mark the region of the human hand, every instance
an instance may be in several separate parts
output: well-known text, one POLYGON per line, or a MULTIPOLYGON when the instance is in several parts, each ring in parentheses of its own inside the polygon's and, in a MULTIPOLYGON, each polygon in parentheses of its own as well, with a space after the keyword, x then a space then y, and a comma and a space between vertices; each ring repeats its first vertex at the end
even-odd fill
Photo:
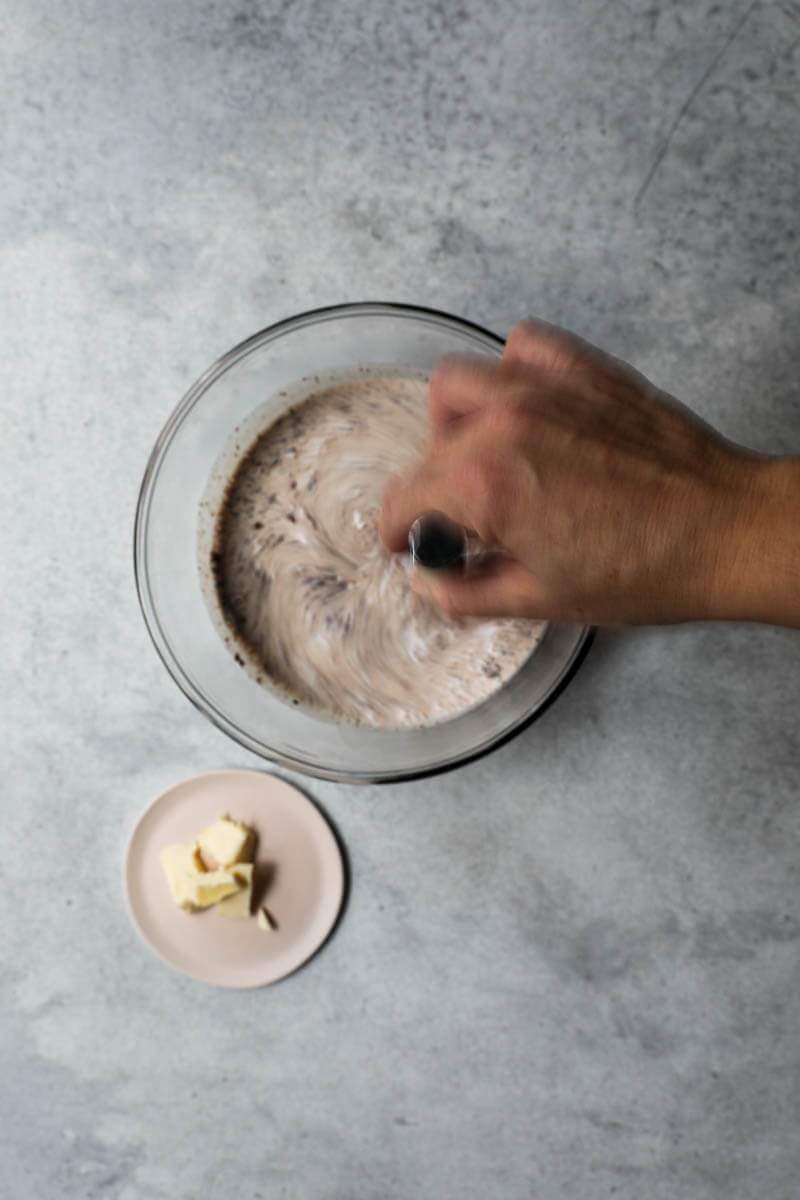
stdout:
MULTIPOLYGON (((445 572, 425 581, 424 588, 450 615, 524 616, 608 625, 670 622, 719 616, 800 622, 800 585, 788 610, 759 596, 755 576, 765 568, 763 549, 787 523, 787 494, 798 498, 798 467, 777 479, 772 466, 783 463, 736 447, 632 369, 568 333, 538 321, 525 321, 513 329, 500 362, 477 358, 448 358, 437 366, 430 383, 432 438, 427 456, 411 476, 392 481, 386 489, 379 534, 391 550, 405 550, 410 524, 422 513, 437 510, 475 533, 487 544, 502 551, 483 568, 468 573, 445 572)), ((794 557, 795 577, 800 576, 800 553, 794 557)))

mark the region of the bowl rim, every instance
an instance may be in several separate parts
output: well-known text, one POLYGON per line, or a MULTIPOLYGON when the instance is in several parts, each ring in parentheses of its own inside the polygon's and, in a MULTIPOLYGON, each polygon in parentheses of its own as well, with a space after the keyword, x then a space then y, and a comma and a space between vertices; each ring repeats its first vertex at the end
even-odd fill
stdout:
POLYGON ((186 391, 165 422, 149 455, 138 494, 133 533, 133 561, 136 592, 145 625, 156 652, 173 680, 192 705, 226 735, 263 759, 302 774, 335 782, 366 784, 394 783, 436 776, 475 761, 504 745, 544 714, 570 682, 585 658, 594 638, 594 628, 587 625, 580 627, 571 653, 557 679, 535 707, 502 732, 466 752, 459 752, 433 765, 383 772, 348 770, 327 768, 265 746, 205 701, 192 685, 170 648, 150 599, 145 570, 144 538, 152 483, 162 458, 186 414, 210 386, 250 352, 289 331, 306 325, 343 317, 386 316, 430 319, 472 331, 501 348, 506 340, 475 322, 435 308, 390 301, 362 301, 323 306, 284 318, 265 327, 240 342, 213 362, 186 391))

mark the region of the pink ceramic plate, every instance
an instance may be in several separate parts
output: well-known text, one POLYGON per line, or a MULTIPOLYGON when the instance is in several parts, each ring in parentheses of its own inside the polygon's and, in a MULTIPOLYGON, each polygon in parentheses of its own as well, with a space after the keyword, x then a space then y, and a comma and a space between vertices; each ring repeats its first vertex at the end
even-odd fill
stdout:
POLYGON ((131 836, 126 858, 125 879, 129 908, 136 927, 149 946, 170 965, 190 977, 224 987, 242 988, 264 985, 286 976, 309 958, 326 939, 337 919, 344 893, 344 869, 340 849, 329 826, 316 807, 297 789, 277 778, 257 772, 230 770, 200 775, 175 785, 155 800, 141 816, 131 836), (174 842, 191 840, 206 826, 225 813, 257 830, 255 889, 277 925, 274 931, 264 932, 254 919, 225 918, 213 909, 189 915, 174 905, 158 858, 162 847, 174 842))

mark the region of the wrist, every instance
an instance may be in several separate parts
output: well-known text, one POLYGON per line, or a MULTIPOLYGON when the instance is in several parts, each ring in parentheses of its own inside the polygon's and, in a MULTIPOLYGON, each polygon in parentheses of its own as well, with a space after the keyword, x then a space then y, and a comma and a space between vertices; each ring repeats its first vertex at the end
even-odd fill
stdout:
POLYGON ((741 474, 730 493, 730 521, 718 536, 717 568, 710 594, 710 616, 719 619, 745 620, 800 627, 800 457, 773 458, 749 457, 741 462, 741 474))

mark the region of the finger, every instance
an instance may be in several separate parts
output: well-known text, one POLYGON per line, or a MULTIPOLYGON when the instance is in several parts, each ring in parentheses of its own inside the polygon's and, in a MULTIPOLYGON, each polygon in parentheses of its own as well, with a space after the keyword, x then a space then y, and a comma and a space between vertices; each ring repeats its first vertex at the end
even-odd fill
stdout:
POLYGON ((518 561, 510 558, 498 558, 488 567, 470 572, 416 572, 412 580, 412 586, 417 593, 433 602, 451 617, 465 616, 488 617, 542 617, 545 605, 541 589, 532 573, 518 561))
POLYGON ((627 362, 604 351, 573 333, 536 318, 526 318, 513 328, 507 340, 500 368, 535 370, 539 372, 541 381, 557 385, 579 376, 592 384, 592 392, 602 395, 609 382, 615 390, 623 383, 626 388, 625 396, 629 402, 640 403, 654 393, 653 385, 627 362))
POLYGON ((388 483, 384 491, 383 503, 378 525, 379 536, 389 550, 396 552, 407 548, 409 530, 414 521, 425 512, 440 512, 451 520, 468 528, 470 523, 464 497, 454 493, 436 471, 432 463, 428 462, 411 478, 396 477, 388 483))
POLYGON ((429 394, 431 424, 435 435, 441 432, 454 422, 461 418, 485 407, 497 399, 497 362, 476 356, 458 355, 448 355, 438 362, 431 376, 429 394))
POLYGON ((578 367, 590 364, 595 366, 599 360, 607 360, 603 352, 573 333, 532 317, 519 322, 512 330, 507 340, 502 359, 504 365, 524 366, 544 376, 552 383, 563 382, 578 367))

